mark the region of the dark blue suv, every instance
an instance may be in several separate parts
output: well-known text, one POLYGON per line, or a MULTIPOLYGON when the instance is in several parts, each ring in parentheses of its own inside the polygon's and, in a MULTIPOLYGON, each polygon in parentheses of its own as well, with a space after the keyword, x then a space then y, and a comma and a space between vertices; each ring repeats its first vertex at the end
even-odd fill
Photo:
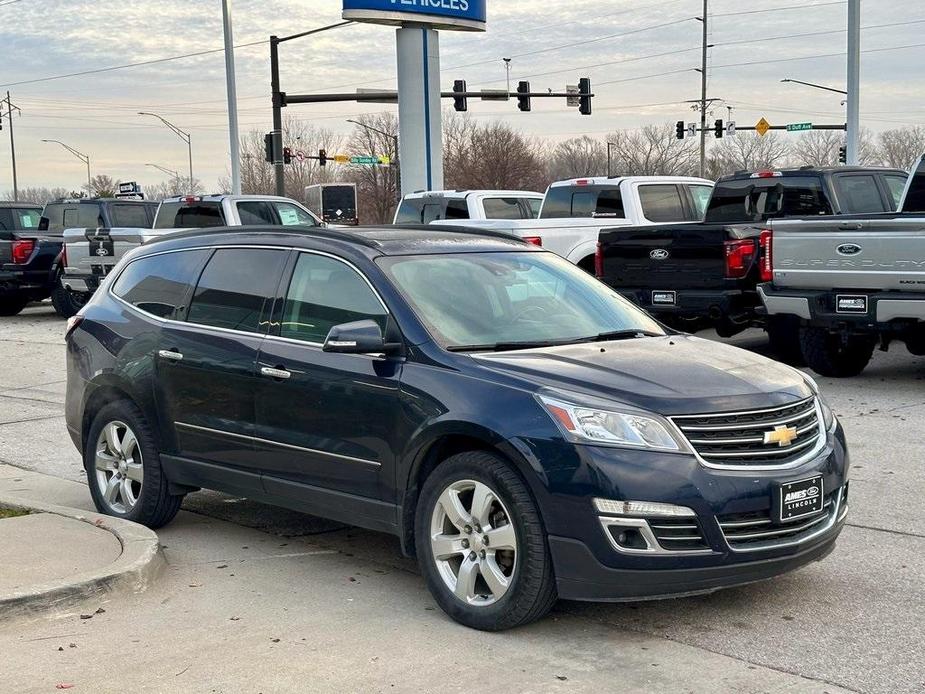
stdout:
POLYGON ((131 252, 67 329, 67 423, 73 440, 82 452, 94 501, 101 511, 157 527, 172 520, 185 493, 209 487, 400 536, 404 552, 415 554, 435 600, 454 619, 478 629, 505 629, 541 617, 557 598, 612 601, 690 594, 765 579, 821 559, 831 551, 847 514, 848 460, 842 429, 811 380, 800 372, 746 351, 667 330, 614 291, 558 256, 500 234, 394 227, 347 232, 316 229, 241 228, 179 234, 131 252))

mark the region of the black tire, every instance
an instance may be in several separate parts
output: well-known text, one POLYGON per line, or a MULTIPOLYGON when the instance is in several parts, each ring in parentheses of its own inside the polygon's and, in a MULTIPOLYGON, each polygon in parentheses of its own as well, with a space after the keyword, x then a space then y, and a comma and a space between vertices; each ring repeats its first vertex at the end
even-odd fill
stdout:
POLYGON ((424 483, 417 507, 415 522, 416 549, 420 567, 430 591, 441 608, 455 621, 472 628, 487 631, 499 631, 523 625, 541 618, 550 610, 557 598, 555 578, 544 527, 535 503, 524 483, 510 465, 498 456, 481 450, 454 455, 439 465, 424 483), (474 606, 455 596, 439 572, 430 539, 432 517, 441 495, 451 484, 471 480, 486 485, 509 512, 508 520, 514 527, 517 548, 508 589, 493 604, 474 606))
POLYGON ((788 316, 771 316, 766 327, 772 352, 781 361, 792 366, 802 366, 806 363, 803 355, 800 334, 800 325, 798 319, 788 316))
POLYGON ((808 327, 802 329, 800 335, 802 353, 809 367, 822 376, 840 378, 852 377, 860 374, 871 360, 876 343, 874 338, 851 336, 845 339, 839 333, 832 333, 822 328, 808 327))
POLYGON ((57 314, 63 318, 69 318, 77 314, 80 309, 85 305, 89 297, 86 295, 72 291, 63 285, 61 276, 56 281, 51 294, 51 302, 57 314))
POLYGON ((84 445, 84 464, 93 501, 99 512, 137 522, 153 529, 162 527, 172 520, 179 510, 183 499, 183 495, 169 494, 168 482, 160 463, 158 450, 152 432, 140 410, 131 401, 119 400, 106 405, 95 415, 84 445), (141 454, 144 479, 134 507, 124 512, 114 509, 104 498, 99 486, 96 467, 97 443, 104 428, 112 422, 122 422, 134 432, 141 454))
POLYGON ((29 302, 29 299, 16 296, 8 296, 6 297, 0 297, 0 316, 14 316, 19 314, 26 306, 29 302))

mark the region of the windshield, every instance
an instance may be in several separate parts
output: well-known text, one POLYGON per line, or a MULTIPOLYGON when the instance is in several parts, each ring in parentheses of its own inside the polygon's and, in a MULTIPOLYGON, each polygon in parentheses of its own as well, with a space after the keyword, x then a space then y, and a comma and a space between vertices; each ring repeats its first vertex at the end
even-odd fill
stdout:
POLYGON ((609 288, 566 260, 551 253, 527 252, 494 252, 381 258, 379 262, 388 276, 411 305, 438 343, 449 349, 491 349, 596 340, 606 334, 628 332, 614 337, 627 337, 638 332, 665 334, 658 323, 609 288))

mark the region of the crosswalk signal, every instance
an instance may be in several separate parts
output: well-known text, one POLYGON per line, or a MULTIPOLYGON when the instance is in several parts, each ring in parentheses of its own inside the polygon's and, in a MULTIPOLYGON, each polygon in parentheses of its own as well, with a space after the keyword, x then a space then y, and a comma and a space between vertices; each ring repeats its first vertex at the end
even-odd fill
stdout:
POLYGON ((679 141, 685 139, 686 129, 685 121, 681 120, 676 122, 676 137, 679 141))
POLYGON ((579 112, 583 115, 591 115, 592 111, 591 98, 591 82, 590 78, 579 78, 579 112))
POLYGON ((283 163, 287 165, 291 164, 292 158, 292 149, 286 146, 283 150, 283 163))
POLYGON ((847 164, 848 159, 847 156, 847 147, 848 146, 844 145, 839 148, 839 164, 847 164))
POLYGON ((517 88, 518 96, 518 107, 520 111, 525 112, 531 111, 530 83, 527 81, 520 81, 517 88))
POLYGON ((714 126, 714 134, 717 139, 722 139, 725 131, 724 122, 722 119, 716 119, 714 126))
POLYGON ((325 149, 319 149, 318 160, 319 166, 325 167, 328 161, 325 149))
POLYGON ((454 107, 457 112, 464 112, 468 110, 467 99, 465 95, 467 91, 467 85, 465 80, 455 80, 453 85, 454 101, 454 107))

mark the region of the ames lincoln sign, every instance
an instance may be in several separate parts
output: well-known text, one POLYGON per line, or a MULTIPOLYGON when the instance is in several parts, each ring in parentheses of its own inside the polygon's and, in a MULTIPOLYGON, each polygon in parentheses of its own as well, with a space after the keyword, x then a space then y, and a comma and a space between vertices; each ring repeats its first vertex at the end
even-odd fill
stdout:
POLYGON ((407 23, 427 24, 437 29, 478 31, 485 31, 487 0, 343 0, 343 19, 399 25, 407 23))

